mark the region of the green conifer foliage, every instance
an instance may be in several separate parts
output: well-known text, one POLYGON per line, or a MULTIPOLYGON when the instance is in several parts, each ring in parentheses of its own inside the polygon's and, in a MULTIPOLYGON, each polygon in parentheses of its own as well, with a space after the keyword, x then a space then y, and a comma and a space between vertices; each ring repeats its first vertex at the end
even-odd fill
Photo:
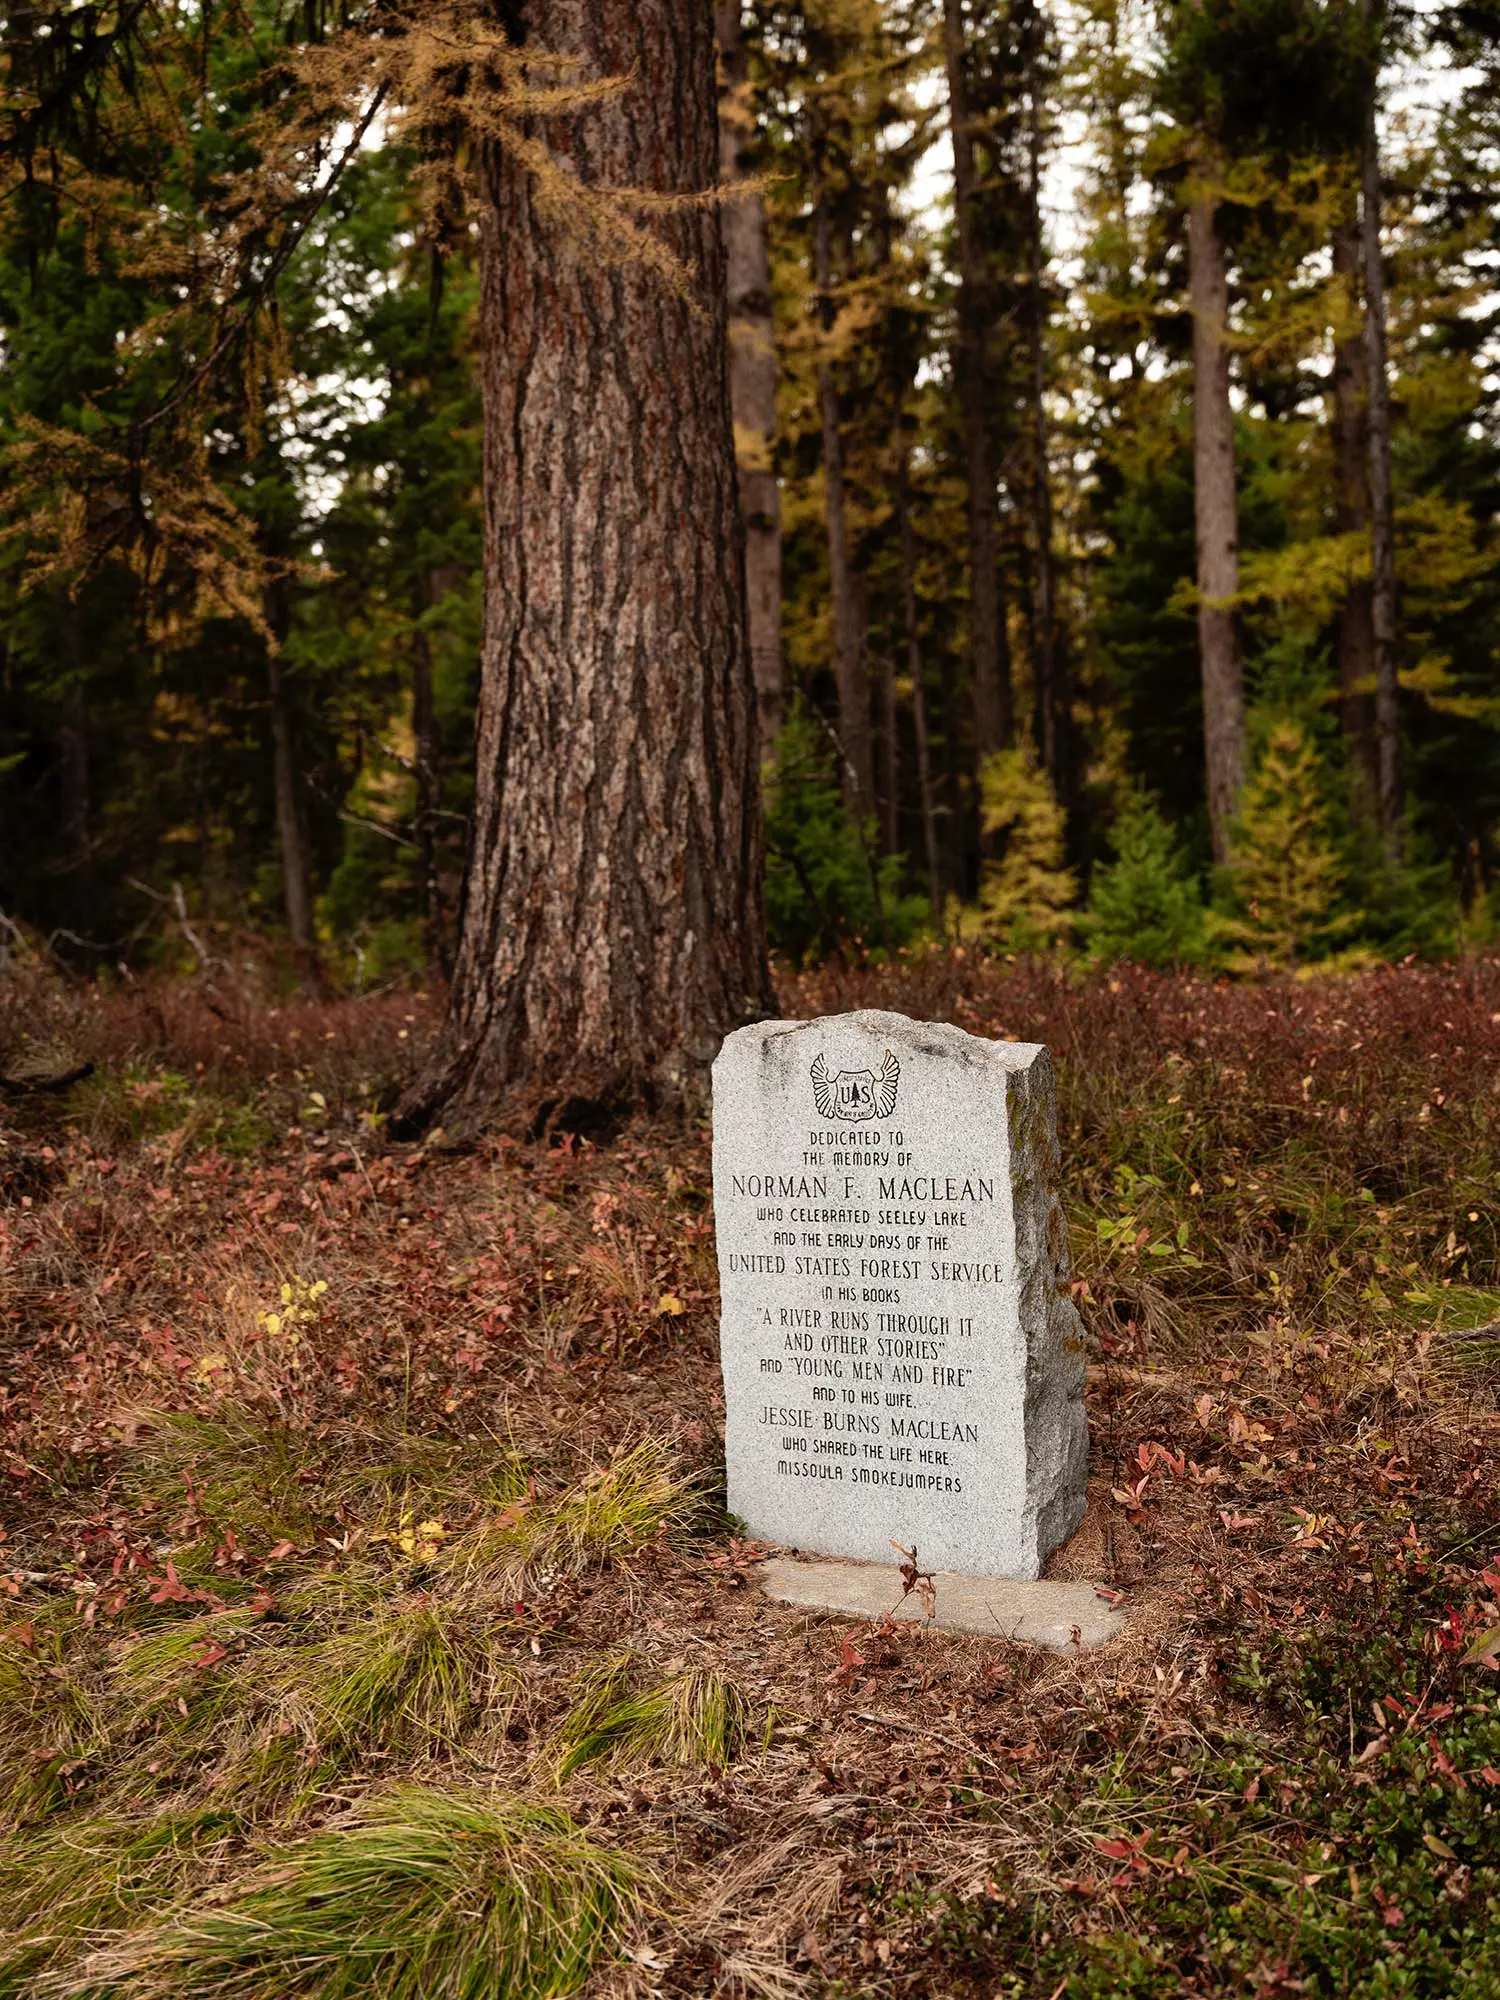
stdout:
POLYGON ((927 917, 927 898, 902 892, 903 855, 877 856, 873 824, 862 827, 846 813, 829 734, 801 703, 792 710, 777 738, 776 759, 765 792, 766 871, 765 892, 768 933, 772 949, 798 962, 815 961, 838 952, 894 949, 920 935, 927 917))
POLYGON ((962 914, 962 934, 1018 951, 1040 950, 1066 939, 1075 926, 1076 878, 1065 862, 1066 818, 1046 773, 1039 768, 1029 747, 997 752, 985 760, 981 773, 981 825, 986 842, 998 848, 983 868, 977 907, 962 914))
POLYGON ((1129 961, 1156 968, 1202 963, 1208 954, 1206 911, 1202 891, 1175 832, 1150 794, 1140 791, 1131 795, 1114 828, 1115 860, 1097 869, 1081 927, 1091 957, 1099 962, 1129 961))
POLYGON ((1317 748, 1302 723, 1288 716, 1273 724, 1255 771, 1246 788, 1225 881, 1228 910, 1215 918, 1215 931, 1234 948, 1228 961, 1233 971, 1252 972, 1303 965, 1327 958, 1361 918, 1340 905, 1346 886, 1345 865, 1332 838, 1321 786, 1317 748))
MULTIPOLYGON (((1317 0, 953 1, 966 52, 988 435, 972 453, 959 388, 944 9, 933 0, 743 0, 741 34, 769 222, 779 498, 784 692, 805 718, 774 778, 768 887, 772 935, 792 958, 877 953, 916 933, 912 888, 928 887, 934 923, 1013 951, 1076 935, 1094 962, 1281 964, 1440 955, 1495 942, 1500 881, 1500 405, 1494 386, 1500 183, 1500 0, 1415 10, 1317 0), (1236 622, 1253 713, 1304 723, 1295 757, 1273 744, 1231 868, 1201 922, 1194 876, 1208 895, 1183 202, 1196 135, 1212 135, 1235 383, 1236 622), (1363 653, 1370 566, 1365 297, 1332 254, 1354 216, 1371 77, 1398 100, 1438 59, 1448 81, 1414 125, 1390 120, 1381 163, 1405 816, 1395 863, 1368 822, 1373 664, 1363 653), (995 487, 998 572, 1019 717, 1044 723, 1054 667, 1070 859, 1092 865, 1092 903, 1077 915, 1047 791, 1015 756, 980 781, 967 487, 974 467, 995 487), (1068 135, 1072 216, 1030 269, 1032 107, 1043 178, 1068 135), (829 444, 843 473, 843 652, 830 612, 829 444), (839 799, 849 711, 871 766, 861 821, 839 799), (1298 804, 1286 783, 1314 744, 1322 772, 1298 804), (1116 812, 1125 771, 1150 794, 1116 812)), ((467 852, 484 579, 474 166, 497 133, 519 145, 528 90, 547 89, 546 119, 587 119, 606 78, 546 79, 541 52, 504 41, 520 13, 448 0, 386 10, 48 5, 10 8, 0 33, 0 908, 78 969, 187 961, 178 897, 212 956, 290 921, 289 885, 305 873, 322 977, 379 980, 446 969, 467 852)), ((603 255, 657 256, 662 216, 615 189, 576 218, 603 255)))

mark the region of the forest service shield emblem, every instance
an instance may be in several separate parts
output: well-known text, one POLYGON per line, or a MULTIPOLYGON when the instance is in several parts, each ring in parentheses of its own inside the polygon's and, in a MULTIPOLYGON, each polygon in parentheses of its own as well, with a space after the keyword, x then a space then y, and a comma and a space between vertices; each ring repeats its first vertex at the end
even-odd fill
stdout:
POLYGON ((841 1071, 830 1078, 821 1052, 812 1062, 811 1071, 814 1100, 820 1116, 838 1121, 879 1120, 890 1117, 895 1110, 900 1066, 892 1050, 887 1050, 878 1074, 871 1070, 841 1071))

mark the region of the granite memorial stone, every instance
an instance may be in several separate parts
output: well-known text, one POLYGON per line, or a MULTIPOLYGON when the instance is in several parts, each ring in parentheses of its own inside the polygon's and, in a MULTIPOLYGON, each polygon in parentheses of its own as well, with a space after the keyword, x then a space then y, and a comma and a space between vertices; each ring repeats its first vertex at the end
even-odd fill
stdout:
POLYGON ((728 1037, 713 1069, 714 1191, 721 1286, 729 1507, 755 1537, 807 1551, 893 1564, 893 1544, 916 1551, 920 1568, 982 1577, 1036 1578, 1046 1554, 1072 1534, 1084 1513, 1086 1458, 1083 1329, 1066 1290, 1066 1237, 1053 1183, 1057 1156, 1053 1075, 1044 1046, 983 1040, 955 1028, 876 1011, 801 1022, 762 1022, 728 1037))

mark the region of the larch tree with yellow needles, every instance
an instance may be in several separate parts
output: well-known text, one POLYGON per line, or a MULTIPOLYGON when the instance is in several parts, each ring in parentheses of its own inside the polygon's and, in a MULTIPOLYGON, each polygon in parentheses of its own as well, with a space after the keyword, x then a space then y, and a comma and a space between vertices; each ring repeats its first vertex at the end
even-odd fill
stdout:
POLYGON ((510 35, 523 55, 533 35, 571 84, 611 84, 592 102, 526 123, 527 145, 489 144, 481 168, 482 294, 480 333, 486 440, 486 595, 472 849, 450 1007, 436 1062, 402 1107, 405 1124, 474 1130, 506 1100, 573 1116, 573 1106, 692 1099, 725 1032, 771 1005, 762 916, 756 722, 729 392, 712 9, 689 0, 533 0, 512 10, 510 35), (567 196, 573 190, 632 190, 639 226, 624 240, 567 196))

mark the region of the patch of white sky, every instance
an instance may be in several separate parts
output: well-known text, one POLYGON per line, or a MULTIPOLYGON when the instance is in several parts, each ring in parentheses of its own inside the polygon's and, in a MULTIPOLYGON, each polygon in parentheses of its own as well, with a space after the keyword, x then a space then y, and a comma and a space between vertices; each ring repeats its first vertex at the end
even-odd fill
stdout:
MULTIPOLYGON (((1088 112, 1073 92, 1065 91, 1044 169, 1041 202, 1054 282, 1065 291, 1069 311, 1080 318, 1086 309, 1081 294, 1083 252, 1087 235, 1086 191, 1100 160, 1088 112)), ((1456 66, 1442 47, 1424 46, 1419 57, 1401 57, 1389 66, 1382 80, 1381 143, 1385 158, 1397 165, 1431 151, 1443 118, 1479 74, 1456 66)), ((935 249, 952 238, 953 160, 951 137, 941 109, 947 88, 940 68, 921 78, 914 94, 919 110, 931 114, 929 143, 917 161, 902 197, 904 212, 930 236, 935 249)), ((1073 72, 1082 48, 1082 15, 1070 0, 1056 0, 1052 9, 1064 77, 1073 72)), ((1136 5, 1123 11, 1124 52, 1144 73, 1153 61, 1150 8, 1136 5)), ((1138 181, 1131 198, 1137 212, 1145 212, 1153 198, 1148 184, 1138 181)), ((1477 317, 1495 309, 1500 295, 1475 298, 1465 310, 1477 317)), ((1435 16, 1444 0, 1416 0, 1412 10, 1418 17, 1435 16)), ((1308 260, 1307 277, 1327 274, 1327 252, 1308 260)), ((1146 373, 1160 372, 1165 365, 1159 357, 1146 361, 1146 373)), ((1131 362, 1123 357, 1115 365, 1117 374, 1129 373, 1131 362)), ((1313 372, 1331 365, 1331 357, 1312 363, 1313 372)), ((1486 377, 1486 388, 1500 387, 1500 378, 1486 377)), ((1500 280, 1500 257, 1490 260, 1500 280)))
MULTIPOLYGON (((370 343, 364 342, 346 366, 314 376, 290 376, 282 387, 277 415, 280 445, 312 520, 326 520, 338 504, 346 486, 344 441, 352 429, 380 420, 388 405, 392 386, 388 374, 378 368, 370 343)), ((337 227, 326 215, 309 233, 302 254, 319 262, 318 312, 312 330, 351 335, 379 297, 394 290, 399 281, 397 263, 415 240, 406 232, 393 241, 391 261, 383 270, 361 265, 342 254, 337 227)), ((363 134, 359 150, 374 154, 387 142, 386 120, 379 114, 363 134)), ((328 156, 330 164, 344 158, 356 131, 349 122, 335 129, 328 156)), ((311 546, 314 557, 323 554, 322 542, 315 539, 311 546)), ((378 487, 381 475, 377 467, 370 476, 378 487)))
MULTIPOLYGON (((313 518, 326 520, 344 491, 340 440, 353 426, 377 420, 387 407, 392 385, 365 350, 367 363, 289 383, 282 399, 283 449, 293 467, 313 518)), ((1086 109, 1072 92, 1066 91, 1043 172, 1042 207, 1054 278, 1069 298, 1069 310, 1081 314, 1082 254, 1088 229, 1084 195, 1100 159, 1086 109)), ((1476 74, 1456 67, 1443 49, 1428 44, 1417 59, 1402 57, 1390 66, 1383 80, 1381 143, 1387 158, 1398 163, 1429 151, 1444 117, 1476 74)), ((938 65, 913 86, 914 107, 928 118, 929 142, 917 159, 899 203, 937 248, 948 238, 953 186, 953 148, 942 106, 947 84, 938 65)), ((319 327, 350 333, 374 297, 398 283, 394 260, 386 271, 359 270, 337 255, 335 231, 324 225, 308 247, 325 258, 319 327)), ((1071 0, 1056 0, 1053 9, 1064 76, 1070 73, 1081 51, 1081 15, 1071 0)), ((1138 5, 1125 12, 1126 50, 1143 70, 1152 62, 1150 10, 1138 5)), ((375 152, 387 141, 383 116, 364 133, 360 149, 375 152)), ((336 132, 330 158, 340 159, 354 134, 352 125, 336 132)), ((1466 310, 1478 316, 1493 309, 1500 294, 1475 299, 1466 310)), ((1416 15, 1435 15, 1443 0, 1415 0, 1416 15)), ((1141 182, 1132 197, 1142 211, 1150 204, 1151 190, 1141 182)), ((1499 353, 1485 387, 1500 390, 1499 353)), ((893 144, 909 139, 910 128, 893 134, 893 144)), ((403 237, 394 247, 398 254, 411 246, 403 237)), ((1317 259, 1312 259, 1307 274, 1317 275, 1317 259)))

